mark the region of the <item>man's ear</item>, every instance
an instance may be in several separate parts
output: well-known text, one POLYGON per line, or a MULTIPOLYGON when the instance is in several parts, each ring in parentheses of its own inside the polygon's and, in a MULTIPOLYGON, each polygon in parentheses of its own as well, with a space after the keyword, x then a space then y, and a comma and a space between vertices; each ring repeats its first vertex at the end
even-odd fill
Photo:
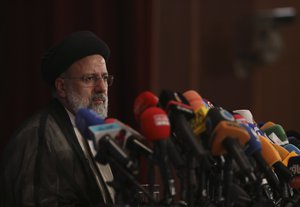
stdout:
POLYGON ((57 93, 58 96, 62 98, 65 98, 66 96, 66 90, 65 83, 64 79, 60 78, 57 78, 55 81, 55 86, 57 93))

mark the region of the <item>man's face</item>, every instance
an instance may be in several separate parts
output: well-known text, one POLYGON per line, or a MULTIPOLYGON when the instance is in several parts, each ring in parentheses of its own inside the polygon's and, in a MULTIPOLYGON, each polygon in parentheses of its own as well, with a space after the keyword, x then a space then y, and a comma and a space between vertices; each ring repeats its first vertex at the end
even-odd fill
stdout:
POLYGON ((67 107, 75 113, 81 108, 89 108, 97 112, 101 117, 107 117, 108 109, 108 96, 107 98, 108 87, 107 82, 103 79, 108 76, 105 60, 102 56, 98 55, 92 55, 81 59, 77 61, 73 64, 71 66, 64 75, 65 87, 66 95, 65 99, 67 107), (102 79, 98 77, 105 77, 102 79))

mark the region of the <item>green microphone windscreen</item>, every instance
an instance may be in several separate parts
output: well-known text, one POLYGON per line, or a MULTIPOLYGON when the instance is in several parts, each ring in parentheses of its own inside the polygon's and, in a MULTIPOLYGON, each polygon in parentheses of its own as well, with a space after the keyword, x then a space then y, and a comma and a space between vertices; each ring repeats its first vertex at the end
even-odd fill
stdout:
POLYGON ((269 127, 262 130, 268 135, 266 136, 272 136, 273 132, 283 143, 284 144, 288 144, 288 139, 286 134, 282 126, 278 124, 276 124, 274 125, 269 127))

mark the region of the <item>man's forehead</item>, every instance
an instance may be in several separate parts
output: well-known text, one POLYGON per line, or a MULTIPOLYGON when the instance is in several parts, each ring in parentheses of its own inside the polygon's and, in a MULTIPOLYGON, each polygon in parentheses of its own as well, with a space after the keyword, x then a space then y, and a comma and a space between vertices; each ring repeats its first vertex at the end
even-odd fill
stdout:
POLYGON ((75 63, 76 65, 76 63, 80 65, 89 64, 100 64, 98 65, 104 64, 106 63, 104 58, 100 55, 96 54, 94 55, 90 55, 82 58, 76 61, 75 63))
POLYGON ((68 71, 73 72, 85 72, 83 71, 92 72, 96 72, 107 73, 105 60, 102 56, 97 54, 98 55, 91 55, 80 59, 73 63, 68 70, 68 71))

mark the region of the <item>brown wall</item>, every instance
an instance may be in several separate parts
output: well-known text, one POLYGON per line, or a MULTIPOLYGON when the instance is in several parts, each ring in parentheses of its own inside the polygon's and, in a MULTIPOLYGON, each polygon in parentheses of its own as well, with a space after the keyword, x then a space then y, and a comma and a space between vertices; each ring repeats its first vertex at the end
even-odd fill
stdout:
POLYGON ((287 129, 295 129, 300 131, 298 117, 300 113, 298 92, 300 87, 298 83, 299 72, 298 68, 300 59, 298 54, 300 30, 298 18, 292 23, 286 24, 280 27, 280 34, 284 45, 281 56, 269 65, 253 65, 248 76, 243 78, 238 77, 234 68, 237 58, 240 54, 245 55, 250 47, 252 30, 249 18, 258 10, 286 6, 294 6, 299 12, 300 4, 296 1, 256 1, 252 0, 244 1, 234 0, 226 1, 196 0, 139 0, 125 1, 121 0, 103 1, 98 0, 80 1, 65 0, 28 2, 15 0, 3 3, 1 7, 1 40, 0 61, 2 73, 1 88, 1 109, 0 150, 4 146, 12 132, 24 119, 46 103, 51 98, 48 89, 40 79, 39 72, 39 61, 42 54, 46 49, 69 32, 81 29, 87 29, 92 30, 108 42, 112 50, 111 58, 109 62, 109 69, 116 77, 116 81, 110 92, 110 100, 111 116, 118 118, 127 123, 134 125, 132 110, 134 98, 141 92, 145 90, 151 90, 159 95, 160 89, 169 89, 183 92, 189 89, 197 90, 202 96, 228 109, 249 108, 257 121, 263 121, 272 120, 281 124, 287 129))
POLYGON ((299 38, 300 34, 299 20, 300 2, 296 1, 255 1, 255 7, 258 9, 264 9, 289 6, 295 7, 298 13, 297 17, 293 23, 280 26, 280 32, 283 44, 282 52, 278 59, 271 64, 264 66, 257 67, 253 74, 252 88, 253 98, 253 108, 255 109, 255 113, 258 120, 273 120, 281 124, 287 130, 291 129, 300 130, 299 118, 300 112, 300 98, 299 94, 300 88, 299 82, 300 72, 299 68, 300 64, 300 58, 299 54, 300 44, 299 38))
POLYGON ((155 50, 152 57, 155 64, 152 71, 152 90, 159 94, 161 89, 171 89, 183 92, 189 89, 197 90, 203 96, 227 109, 250 109, 256 121, 273 121, 279 123, 287 130, 291 129, 300 130, 297 118, 300 114, 298 93, 299 89, 298 78, 300 74, 298 69, 300 59, 298 53, 300 46, 298 39, 300 31, 298 16, 292 21, 278 26, 278 30, 283 46, 280 54, 277 59, 267 64, 259 63, 249 63, 246 77, 239 75, 236 63, 240 56, 254 59, 252 41, 255 30, 251 21, 253 16, 260 11, 280 7, 294 7, 296 11, 300 11, 300 4, 294 1, 277 2, 271 1, 240 1, 236 0, 226 1, 193 0, 187 1, 176 0, 162 1, 156 0, 154 4, 154 14, 153 25, 155 50))

